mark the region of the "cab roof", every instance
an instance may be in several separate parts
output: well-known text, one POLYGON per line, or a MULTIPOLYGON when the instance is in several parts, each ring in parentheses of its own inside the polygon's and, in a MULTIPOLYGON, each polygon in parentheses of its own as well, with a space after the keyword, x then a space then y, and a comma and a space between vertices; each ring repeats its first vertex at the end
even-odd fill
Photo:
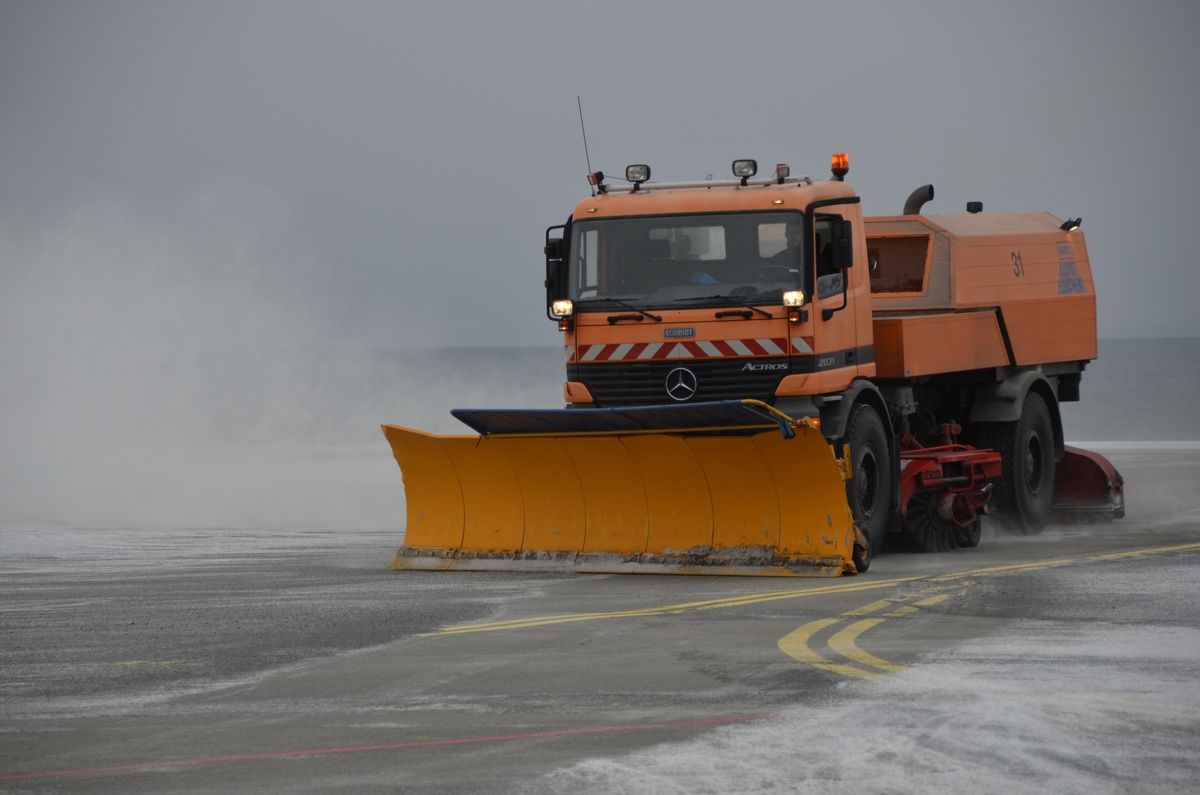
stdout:
POLYGON ((611 217, 753 211, 804 211, 812 202, 827 199, 852 198, 856 195, 849 183, 833 181, 820 182, 804 179, 780 185, 773 181, 768 184, 719 184, 708 186, 701 183, 675 187, 669 186, 657 187, 652 183, 643 183, 637 191, 623 189, 619 192, 603 193, 587 197, 578 203, 573 216, 575 220, 611 217))

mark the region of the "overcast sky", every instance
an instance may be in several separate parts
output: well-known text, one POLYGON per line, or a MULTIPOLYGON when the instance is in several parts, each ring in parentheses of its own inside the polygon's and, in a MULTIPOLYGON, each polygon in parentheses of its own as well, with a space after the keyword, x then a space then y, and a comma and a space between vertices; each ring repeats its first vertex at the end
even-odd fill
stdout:
POLYGON ((593 168, 619 174, 627 163, 649 162, 657 180, 726 176, 731 159, 746 156, 826 179, 831 152, 850 153, 850 176, 869 214, 897 214, 911 189, 931 181, 938 191, 929 213, 961 212, 967 200, 981 200, 986 211, 1048 211, 1061 217, 1082 216, 1099 294, 1101 336, 1200 336, 1196 203, 1200 174, 1200 2, 594 3, 12 2, 0 5, 0 227, 11 240, 1 267, 12 273, 48 239, 75 229, 80 269, 117 268, 115 251, 144 251, 139 236, 161 242, 197 269, 242 290, 228 263, 256 271, 256 293, 305 292, 304 311, 344 343, 396 346, 557 344, 557 334, 543 309, 541 241, 546 226, 562 222, 588 187, 575 98, 582 96, 593 168), (103 229, 121 227, 116 243, 103 229))

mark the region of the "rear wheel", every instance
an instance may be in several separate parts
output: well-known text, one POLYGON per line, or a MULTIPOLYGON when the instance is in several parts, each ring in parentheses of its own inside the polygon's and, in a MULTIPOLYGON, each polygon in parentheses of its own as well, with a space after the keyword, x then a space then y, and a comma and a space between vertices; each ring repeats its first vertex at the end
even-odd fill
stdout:
POLYGON ((852 479, 846 481, 847 498, 856 524, 868 537, 870 544, 868 560, 881 552, 887 528, 892 486, 892 476, 885 429, 877 412, 870 405, 860 404, 853 408, 842 443, 850 445, 852 479))
POLYGON ((1001 454, 1003 471, 993 497, 1000 525, 1025 534, 1038 534, 1048 522, 1053 495, 1055 463, 1054 455, 1055 443, 1050 415, 1045 400, 1032 390, 1026 395, 1020 419, 1015 422, 981 424, 981 446, 993 448, 1001 454))

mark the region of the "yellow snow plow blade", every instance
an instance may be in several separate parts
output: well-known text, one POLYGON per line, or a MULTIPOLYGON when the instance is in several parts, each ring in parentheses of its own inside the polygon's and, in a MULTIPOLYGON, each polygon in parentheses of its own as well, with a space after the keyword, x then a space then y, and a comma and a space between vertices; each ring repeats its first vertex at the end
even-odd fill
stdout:
POLYGON ((494 412, 455 410, 454 415, 483 433, 469 436, 439 436, 392 425, 382 426, 404 477, 408 520, 404 543, 390 566, 395 569, 540 570, 799 576, 834 576, 855 569, 851 561, 856 532, 845 494, 843 472, 828 442, 807 420, 792 421, 757 401, 729 401, 721 403, 635 409, 494 412))

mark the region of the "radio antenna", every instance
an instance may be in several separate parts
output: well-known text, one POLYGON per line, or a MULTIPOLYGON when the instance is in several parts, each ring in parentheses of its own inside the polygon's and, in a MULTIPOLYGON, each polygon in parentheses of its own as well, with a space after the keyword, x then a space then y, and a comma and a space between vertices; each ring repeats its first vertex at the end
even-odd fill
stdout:
POLYGON ((592 172, 590 165, 590 157, 588 153, 588 149, 586 139, 586 132, 583 117, 580 97, 577 94, 577 103, 581 124, 581 129, 585 151, 585 159, 589 176, 592 172))

